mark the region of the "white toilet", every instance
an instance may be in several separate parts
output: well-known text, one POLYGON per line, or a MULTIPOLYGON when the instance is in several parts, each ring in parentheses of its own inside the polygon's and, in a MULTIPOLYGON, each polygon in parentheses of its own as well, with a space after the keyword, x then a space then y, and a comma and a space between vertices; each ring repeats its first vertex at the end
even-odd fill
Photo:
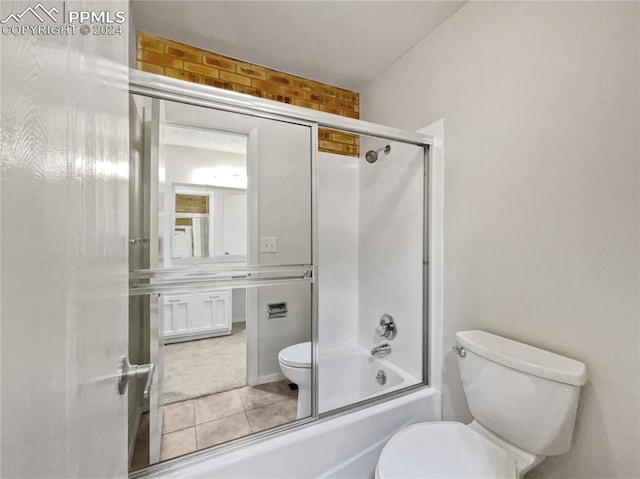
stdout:
POLYGON ((311 342, 305 342, 286 347, 279 352, 278 359, 281 370, 285 377, 298 386, 297 417, 298 419, 311 416, 311 342))
POLYGON ((436 422, 415 424, 402 429, 389 440, 381 452, 376 469, 376 479, 438 478, 509 479, 520 478, 548 456, 563 454, 570 449, 576 416, 580 387, 586 382, 586 366, 581 362, 482 331, 463 331, 456 334, 458 361, 464 390, 474 421, 468 425, 456 422, 436 422))

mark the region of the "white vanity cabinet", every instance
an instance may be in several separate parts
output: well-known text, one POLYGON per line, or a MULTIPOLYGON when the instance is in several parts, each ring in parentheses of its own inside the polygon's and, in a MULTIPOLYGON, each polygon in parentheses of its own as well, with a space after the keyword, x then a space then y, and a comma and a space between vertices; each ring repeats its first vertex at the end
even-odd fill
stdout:
POLYGON ((164 304, 163 315, 164 331, 165 341, 176 335, 185 334, 189 329, 189 318, 194 316, 191 294, 170 294, 164 296, 163 306, 164 304))
POLYGON ((223 291, 205 291, 182 294, 168 294, 163 296, 163 318, 165 343, 169 343, 231 334, 231 290, 223 291))

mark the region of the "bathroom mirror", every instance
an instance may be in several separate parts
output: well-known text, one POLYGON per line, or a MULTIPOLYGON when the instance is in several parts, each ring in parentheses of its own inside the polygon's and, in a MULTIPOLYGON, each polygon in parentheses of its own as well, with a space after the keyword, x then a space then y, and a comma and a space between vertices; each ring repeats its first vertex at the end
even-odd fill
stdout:
POLYGON ((144 380, 132 381, 128 389, 130 471, 289 424, 311 415, 311 366, 312 276, 303 265, 311 264, 311 126, 132 95, 130 102, 130 257, 131 283, 146 289, 141 293, 132 286, 129 313, 129 359, 132 364, 154 364, 155 370, 148 396, 144 380))
POLYGON ((171 216, 167 224, 166 238, 170 238, 168 255, 173 263, 231 262, 246 263, 247 245, 247 136, 222 131, 171 124, 165 124, 160 127, 160 151, 165 167, 166 209, 171 216))

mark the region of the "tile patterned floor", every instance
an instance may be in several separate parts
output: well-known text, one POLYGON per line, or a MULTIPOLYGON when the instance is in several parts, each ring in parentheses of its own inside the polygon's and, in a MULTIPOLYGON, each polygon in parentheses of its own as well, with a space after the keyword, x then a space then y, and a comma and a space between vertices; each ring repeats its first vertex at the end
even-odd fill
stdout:
POLYGON ((245 387, 186 401, 170 404, 164 407, 163 433, 160 459, 164 461, 172 458, 216 445, 295 420, 297 405, 297 391, 292 391, 288 386, 288 381, 284 380, 253 387, 245 387))

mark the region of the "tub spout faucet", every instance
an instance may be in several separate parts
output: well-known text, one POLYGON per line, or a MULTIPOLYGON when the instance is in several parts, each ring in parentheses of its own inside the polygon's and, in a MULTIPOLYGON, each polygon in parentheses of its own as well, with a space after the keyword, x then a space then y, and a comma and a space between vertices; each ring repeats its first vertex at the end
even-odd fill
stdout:
POLYGON ((379 357, 388 356, 391 352, 391 347, 388 343, 384 343, 384 344, 374 347, 371 351, 371 355, 375 357, 379 357))

